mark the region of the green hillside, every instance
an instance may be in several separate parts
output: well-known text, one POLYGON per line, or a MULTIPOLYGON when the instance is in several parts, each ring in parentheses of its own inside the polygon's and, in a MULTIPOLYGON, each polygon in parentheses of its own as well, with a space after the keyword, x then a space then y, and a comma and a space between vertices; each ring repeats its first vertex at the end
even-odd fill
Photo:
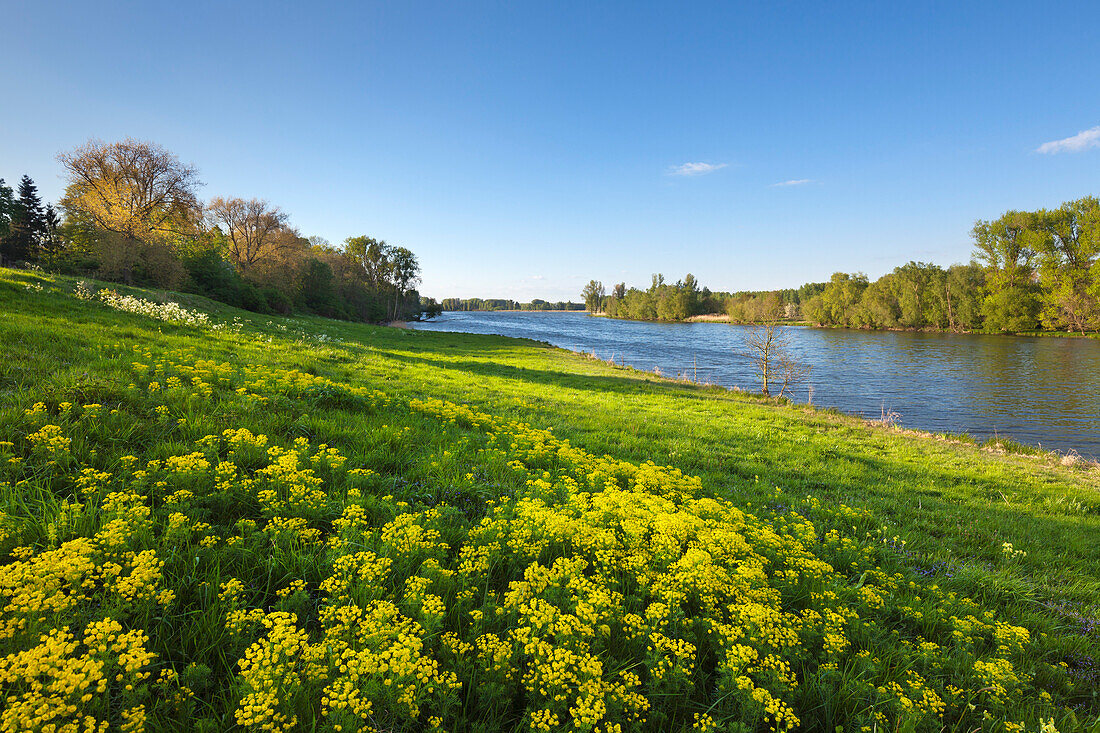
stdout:
POLYGON ((1100 469, 1048 455, 997 454, 969 444, 867 425, 853 418, 658 378, 531 341, 367 326, 321 319, 259 316, 192 296, 136 291, 105 294, 106 284, 0 269, 0 730, 255 730, 900 731, 1100 731, 1100 469))

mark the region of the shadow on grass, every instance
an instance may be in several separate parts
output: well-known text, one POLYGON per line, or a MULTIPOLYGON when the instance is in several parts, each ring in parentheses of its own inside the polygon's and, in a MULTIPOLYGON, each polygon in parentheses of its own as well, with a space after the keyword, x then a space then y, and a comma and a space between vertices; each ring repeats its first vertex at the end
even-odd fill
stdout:
MULTIPOLYGON (((618 394, 645 389, 651 393, 689 397, 699 399, 721 395, 733 395, 721 387, 671 381, 642 371, 634 372, 637 376, 617 376, 573 373, 524 367, 490 361, 481 361, 445 358, 435 359, 417 356, 407 353, 385 350, 380 354, 386 358, 412 365, 420 365, 435 369, 450 370, 475 375, 522 381, 549 386, 599 392, 610 392, 618 394)), ((492 350, 477 352, 490 359, 492 350)), ((503 354, 507 351, 500 348, 499 353, 503 354)))

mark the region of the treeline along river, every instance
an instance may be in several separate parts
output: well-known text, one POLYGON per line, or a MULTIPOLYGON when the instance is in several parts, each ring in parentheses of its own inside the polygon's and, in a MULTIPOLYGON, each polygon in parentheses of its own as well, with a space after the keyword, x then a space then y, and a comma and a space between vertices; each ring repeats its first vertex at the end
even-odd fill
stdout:
MULTIPOLYGON (((968 433, 981 441, 996 436, 1052 450, 1079 452, 1083 458, 1100 458, 1100 340, 1080 339, 792 328, 792 351, 813 369, 809 382, 796 390, 793 399, 806 403, 812 386, 814 404, 874 419, 893 412, 902 426, 938 432, 968 433)), ((738 354, 746 327, 712 323, 649 323, 591 317, 581 313, 447 312, 433 321, 413 324, 414 328, 530 338, 649 371, 657 369, 664 375, 756 391, 760 388, 749 360, 738 354)))

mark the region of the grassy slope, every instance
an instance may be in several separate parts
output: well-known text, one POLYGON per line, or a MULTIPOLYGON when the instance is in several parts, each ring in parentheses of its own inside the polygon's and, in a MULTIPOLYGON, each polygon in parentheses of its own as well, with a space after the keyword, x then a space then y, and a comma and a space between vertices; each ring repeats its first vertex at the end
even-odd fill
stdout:
MULTIPOLYGON (((29 292, 23 285, 38 278, 29 274, 0 270, 0 409, 11 415, 39 399, 110 402, 128 377, 92 348, 107 341, 194 350, 197 356, 299 369, 338 381, 410 397, 433 397, 468 403, 495 415, 541 426, 589 451, 635 462, 653 460, 701 477, 705 490, 761 511, 781 509, 787 495, 868 508, 877 524, 905 540, 911 566, 933 572, 941 584, 999 609, 1017 623, 1065 635, 1058 653, 1096 655, 1100 639, 1075 634, 1081 619, 1095 618, 1100 609, 1100 471, 1021 456, 993 455, 978 448, 871 427, 847 417, 766 403, 751 396, 660 380, 646 374, 614 367, 538 343, 497 337, 391 329, 304 318, 280 319, 255 316, 190 297, 188 303, 227 318, 238 316, 250 323, 253 335, 209 334, 197 342, 195 331, 82 303, 63 293, 29 292), (346 342, 332 348, 294 342, 294 332, 326 334, 346 342), (1000 556, 1003 541, 1028 552, 1026 558, 1005 564, 1000 556), (275 339, 275 347, 258 342, 256 333, 275 339)), ((355 445, 360 428, 303 414, 292 418, 308 434, 324 429, 322 438, 337 446, 355 445)), ((426 455, 446 447, 442 442, 422 447, 426 455)), ((1096 713, 1096 698, 1077 702, 1096 713)), ((64 291, 72 283, 53 279, 64 291)))

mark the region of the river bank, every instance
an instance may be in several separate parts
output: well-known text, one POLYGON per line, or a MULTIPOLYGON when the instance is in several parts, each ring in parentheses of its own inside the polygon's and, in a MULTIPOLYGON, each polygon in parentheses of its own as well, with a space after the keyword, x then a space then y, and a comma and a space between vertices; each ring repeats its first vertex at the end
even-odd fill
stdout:
MULTIPOLYGON (((1040 339, 1004 336, 798 328, 790 329, 791 352, 813 368, 808 380, 792 396, 796 402, 835 407, 848 414, 876 420, 885 412, 899 414, 903 427, 939 433, 968 434, 977 442, 1012 440, 1034 447, 1066 453, 1075 450, 1089 460, 1100 456, 1100 344, 1090 339, 1040 339)), ((535 339, 650 372, 657 368, 665 375, 751 391, 759 390, 758 378, 750 361, 740 354, 747 326, 645 322, 561 314, 555 316, 499 313, 455 314, 427 323, 414 324, 413 329, 496 334, 535 339)))

